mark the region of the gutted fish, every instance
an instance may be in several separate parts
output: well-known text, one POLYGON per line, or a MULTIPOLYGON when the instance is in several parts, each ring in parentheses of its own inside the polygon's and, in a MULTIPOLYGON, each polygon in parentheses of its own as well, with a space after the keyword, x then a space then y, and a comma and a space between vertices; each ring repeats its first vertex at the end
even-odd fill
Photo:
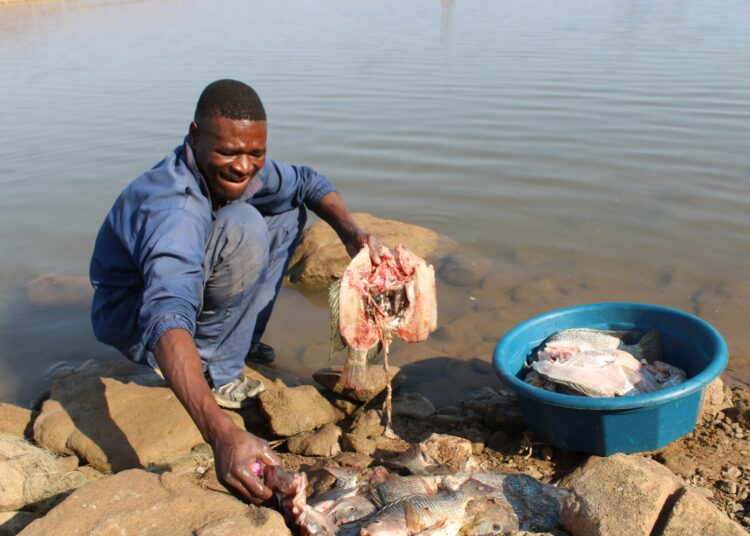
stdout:
POLYGON ((627 352, 637 360, 645 359, 651 361, 663 359, 663 351, 661 337, 657 329, 651 329, 645 333, 636 330, 630 331, 613 331, 579 328, 557 332, 544 341, 544 345, 546 349, 558 348, 563 349, 567 348, 573 351, 604 350, 621 350, 627 352))

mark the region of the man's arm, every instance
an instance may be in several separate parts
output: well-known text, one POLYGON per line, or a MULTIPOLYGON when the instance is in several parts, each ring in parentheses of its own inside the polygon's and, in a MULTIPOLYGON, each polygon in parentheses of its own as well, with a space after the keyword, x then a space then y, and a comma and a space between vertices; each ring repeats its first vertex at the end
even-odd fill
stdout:
POLYGON ((314 212, 333 228, 345 246, 350 256, 355 256, 366 243, 369 247, 371 259, 374 264, 380 264, 380 256, 387 249, 378 238, 359 227, 352 217, 340 195, 336 191, 325 194, 314 212))
POLYGON ((190 332, 178 328, 168 330, 160 338, 154 349, 156 360, 166 380, 195 423, 203 437, 213 449, 217 477, 222 484, 235 491, 247 500, 257 504, 269 499, 273 493, 257 477, 251 467, 254 462, 258 461, 266 465, 279 465, 280 461, 267 442, 241 429, 219 408, 205 379, 197 350, 190 332))

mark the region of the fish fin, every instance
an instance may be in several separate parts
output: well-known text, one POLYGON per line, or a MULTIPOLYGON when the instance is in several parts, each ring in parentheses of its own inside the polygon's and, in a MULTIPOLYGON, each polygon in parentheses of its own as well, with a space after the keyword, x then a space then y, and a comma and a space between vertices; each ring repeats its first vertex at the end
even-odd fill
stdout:
POLYGON ((329 286, 328 297, 328 301, 330 316, 330 331, 331 357, 334 352, 342 350, 346 347, 340 332, 340 315, 339 300, 341 284, 341 279, 338 279, 329 286))
POLYGON ((367 366, 366 353, 350 348, 340 379, 341 385, 344 389, 349 389, 355 391, 363 390, 366 386, 368 364, 367 366))
POLYGON ((407 501, 403 505, 407 529, 409 530, 411 534, 421 532, 425 527, 425 526, 421 519, 418 509, 412 504, 407 501))
POLYGON ((644 334, 638 343, 639 353, 636 357, 638 359, 646 359, 649 363, 653 363, 654 361, 663 359, 663 348, 661 336, 657 329, 653 328, 644 334))

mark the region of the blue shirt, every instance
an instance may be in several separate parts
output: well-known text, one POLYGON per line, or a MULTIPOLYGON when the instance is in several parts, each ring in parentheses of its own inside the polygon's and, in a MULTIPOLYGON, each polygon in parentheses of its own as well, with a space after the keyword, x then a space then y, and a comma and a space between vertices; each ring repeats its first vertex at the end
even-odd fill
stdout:
MULTIPOLYGON (((173 328, 182 328, 194 335, 197 316, 201 306, 205 279, 204 268, 205 245, 212 225, 213 215, 209 191, 205 180, 195 164, 192 150, 186 138, 185 142, 154 167, 131 182, 118 197, 98 232, 90 265, 90 277, 94 290, 92 321, 94 332, 98 340, 122 350, 141 340, 151 352, 163 333, 173 328)), ((296 209, 303 204, 315 212, 323 196, 335 190, 329 180, 309 167, 283 164, 267 159, 264 166, 251 181, 243 197, 235 202, 249 202, 263 215, 273 215, 296 209)))

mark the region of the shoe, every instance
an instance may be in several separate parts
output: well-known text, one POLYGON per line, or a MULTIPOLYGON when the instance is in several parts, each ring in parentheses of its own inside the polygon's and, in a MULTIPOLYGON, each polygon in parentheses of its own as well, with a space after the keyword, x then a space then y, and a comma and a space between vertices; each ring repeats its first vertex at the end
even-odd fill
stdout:
POLYGON ((212 389, 213 395, 220 407, 231 409, 239 409, 251 405, 256 395, 265 390, 265 386, 259 381, 241 373, 238 377, 223 385, 212 389))
POLYGON ((245 359, 246 363, 250 363, 267 364, 272 363, 275 359, 275 350, 270 346, 262 342, 258 342, 252 344, 248 353, 245 359))

